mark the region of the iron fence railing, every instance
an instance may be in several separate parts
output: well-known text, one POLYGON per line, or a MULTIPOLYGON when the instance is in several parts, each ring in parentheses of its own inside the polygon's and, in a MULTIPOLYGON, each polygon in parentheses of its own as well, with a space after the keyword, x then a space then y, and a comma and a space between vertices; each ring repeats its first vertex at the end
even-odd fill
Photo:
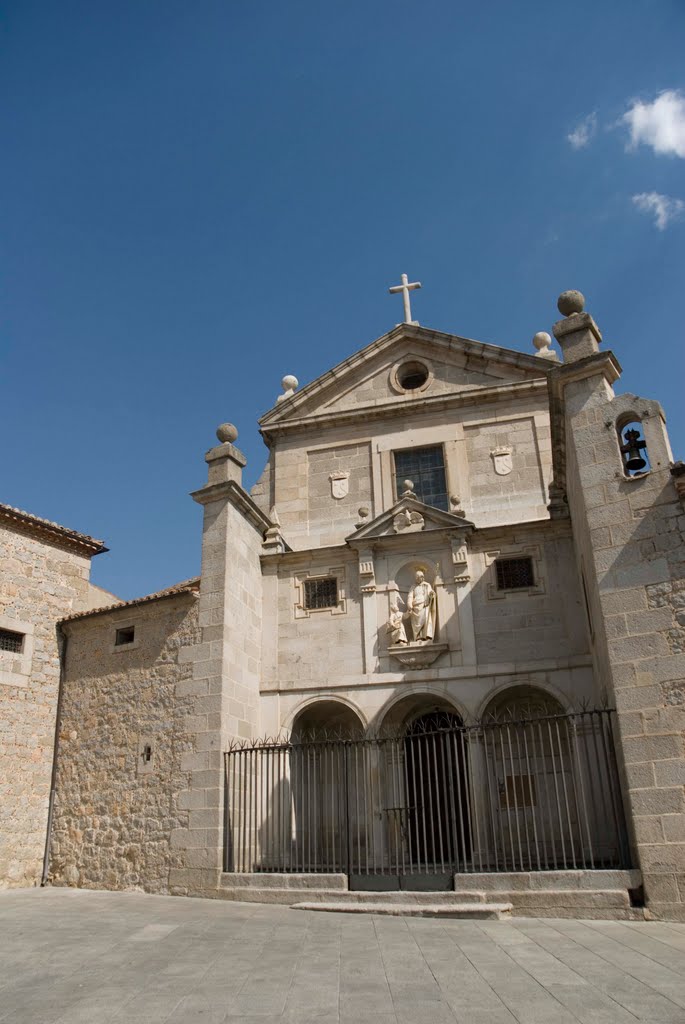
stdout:
POLYGON ((452 720, 425 731, 410 730, 404 735, 351 738, 318 736, 235 746, 225 754, 226 790, 226 870, 238 872, 342 872, 350 874, 421 874, 628 867, 630 857, 613 741, 614 711, 605 709, 513 720, 495 720, 457 727, 452 720))

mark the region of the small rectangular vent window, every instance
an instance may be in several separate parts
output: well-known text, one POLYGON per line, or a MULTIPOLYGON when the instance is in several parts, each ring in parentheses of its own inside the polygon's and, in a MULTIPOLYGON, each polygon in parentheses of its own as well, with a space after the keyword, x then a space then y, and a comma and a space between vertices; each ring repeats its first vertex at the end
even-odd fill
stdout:
POLYGON ((8 630, 0 629, 0 651, 5 651, 13 653, 21 653, 23 649, 24 634, 8 630))
POLYGON ((304 581, 304 607, 309 610, 332 608, 337 606, 338 602, 338 596, 337 579, 333 577, 316 579, 309 579, 304 581))
POLYGON ((120 646, 132 643, 135 638, 135 627, 132 626, 119 629, 116 630, 115 639, 115 646, 120 646))
POLYGON ((498 590, 524 589, 535 586, 532 561, 531 557, 523 557, 519 558, 496 559, 497 586, 498 590))

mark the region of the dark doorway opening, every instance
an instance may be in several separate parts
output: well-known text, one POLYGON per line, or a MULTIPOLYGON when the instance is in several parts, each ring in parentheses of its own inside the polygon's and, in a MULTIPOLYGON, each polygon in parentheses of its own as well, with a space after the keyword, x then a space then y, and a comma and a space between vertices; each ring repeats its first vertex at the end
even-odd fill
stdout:
POLYGON ((410 860, 426 867, 432 866, 436 873, 444 872, 446 867, 463 862, 470 854, 470 815, 467 764, 463 724, 459 716, 441 710, 422 715, 413 721, 407 731, 404 743, 408 815, 408 837, 410 860))

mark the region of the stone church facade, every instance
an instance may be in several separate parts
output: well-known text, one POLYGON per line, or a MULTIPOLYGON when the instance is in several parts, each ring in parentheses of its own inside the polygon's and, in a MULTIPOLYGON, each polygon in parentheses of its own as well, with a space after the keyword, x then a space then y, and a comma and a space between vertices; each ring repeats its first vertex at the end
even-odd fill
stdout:
MULTIPOLYGON (((621 371, 577 293, 564 293, 554 333, 563 354, 560 361, 542 333, 530 355, 403 323, 299 391, 294 378, 284 378, 285 394, 259 422, 269 461, 250 494, 241 486, 245 461, 230 423, 218 428, 219 444, 207 453, 208 482, 191 496, 203 507, 202 576, 137 601, 85 607, 71 596, 45 613, 63 650, 58 709, 54 671, 45 721, 58 726, 52 780, 45 778, 39 807, 51 826, 44 874, 52 883, 291 902, 353 889, 448 888, 460 894, 533 892, 513 902, 521 913, 648 914, 685 919, 685 477, 671 453, 659 403, 613 390, 621 371), (572 889, 586 891, 575 904, 563 895, 572 889)), ((36 845, 20 854, 31 867, 9 884, 40 877, 36 845)))

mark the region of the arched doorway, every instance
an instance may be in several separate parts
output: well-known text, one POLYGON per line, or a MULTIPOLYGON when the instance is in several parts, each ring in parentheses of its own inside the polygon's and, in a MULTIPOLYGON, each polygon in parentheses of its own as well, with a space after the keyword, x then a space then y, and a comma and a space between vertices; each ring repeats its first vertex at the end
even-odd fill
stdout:
POLYGON ((293 741, 298 742, 307 740, 342 739, 359 739, 363 735, 364 727, 359 715, 348 705, 339 700, 329 699, 321 699, 306 705, 294 718, 291 733, 293 741))
POLYGON ((470 821, 467 741, 461 717, 451 711, 435 710, 414 717, 407 726, 404 738, 404 771, 408 816, 407 840, 410 863, 429 874, 440 875, 446 872, 452 874, 467 858, 470 845, 470 821))
POLYGON ((358 751, 364 732, 363 724, 354 710, 340 701, 323 699, 308 705, 297 716, 293 724, 289 754, 289 776, 293 809, 293 835, 292 864, 295 871, 347 872, 355 851, 363 842, 365 820, 364 787, 359 785, 358 751))
POLYGON ((579 844, 578 804, 574 768, 574 734, 560 702, 551 694, 533 686, 514 686, 499 693, 488 703, 483 716, 483 740, 488 768, 488 788, 492 809, 494 856, 499 869, 520 871, 574 867, 573 851, 579 844))
POLYGON ((440 693, 408 692, 382 711, 377 729, 376 747, 379 809, 376 841, 383 851, 386 875, 396 877, 397 887, 411 889, 452 889, 454 873, 467 868, 471 845, 469 734, 457 709, 440 693))

